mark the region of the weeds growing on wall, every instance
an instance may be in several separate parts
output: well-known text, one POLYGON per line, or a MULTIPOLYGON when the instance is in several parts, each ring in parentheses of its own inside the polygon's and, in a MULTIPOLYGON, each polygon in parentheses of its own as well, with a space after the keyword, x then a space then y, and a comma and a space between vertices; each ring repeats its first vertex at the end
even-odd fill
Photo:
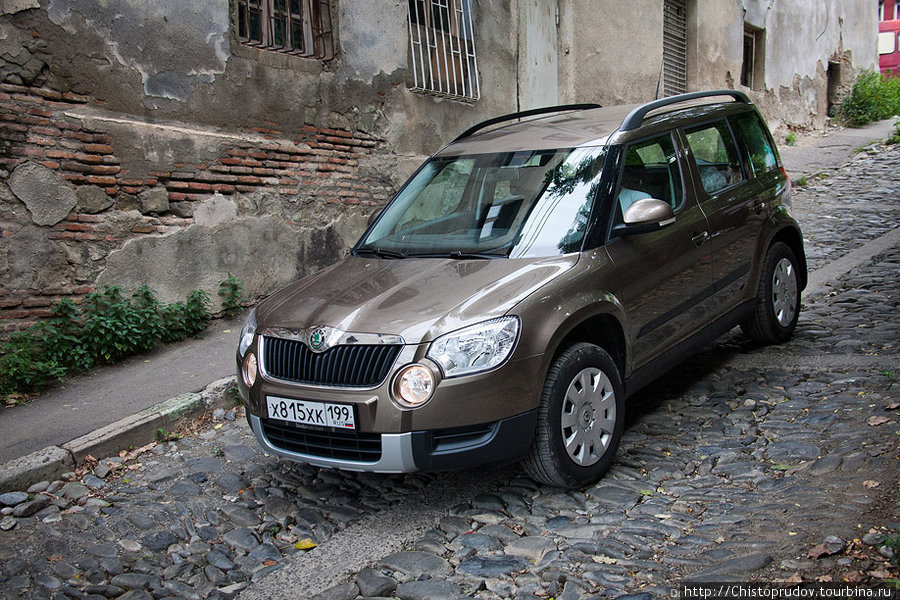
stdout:
POLYGON ((241 281, 229 273, 228 277, 220 283, 218 294, 222 299, 222 306, 225 316, 230 317, 234 316, 240 311, 243 298, 242 289, 243 291, 243 285, 241 281))
MULTIPOLYGON (((184 301, 168 304, 160 302, 151 288, 144 285, 127 298, 118 286, 107 286, 102 291, 90 293, 79 306, 69 299, 62 300, 53 309, 53 318, 38 323, 0 343, 0 395, 36 392, 74 370, 87 370, 99 364, 115 363, 131 355, 149 351, 159 343, 173 342, 202 333, 211 319, 209 295, 201 290, 192 291, 184 301)), ((239 307, 241 282, 230 276, 222 285, 223 307, 227 311, 239 307)))
POLYGON ((863 71, 858 77, 850 93, 844 100, 841 106, 840 115, 847 124, 854 127, 862 126, 873 121, 887 119, 900 114, 900 79, 886 76, 874 71, 863 71))

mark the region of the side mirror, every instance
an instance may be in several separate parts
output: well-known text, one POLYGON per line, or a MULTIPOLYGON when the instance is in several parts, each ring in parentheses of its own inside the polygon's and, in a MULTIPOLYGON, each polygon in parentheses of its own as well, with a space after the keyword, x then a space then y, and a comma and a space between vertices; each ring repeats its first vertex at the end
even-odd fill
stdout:
POLYGON ((367 220, 367 227, 372 225, 374 222, 383 211, 384 207, 379 207, 374 210, 369 216, 367 220))
POLYGON ((622 235, 645 233, 659 230, 675 222, 675 216, 672 207, 667 203, 657 199, 645 198, 635 202, 626 209, 623 216, 624 223, 616 226, 613 230, 622 235))

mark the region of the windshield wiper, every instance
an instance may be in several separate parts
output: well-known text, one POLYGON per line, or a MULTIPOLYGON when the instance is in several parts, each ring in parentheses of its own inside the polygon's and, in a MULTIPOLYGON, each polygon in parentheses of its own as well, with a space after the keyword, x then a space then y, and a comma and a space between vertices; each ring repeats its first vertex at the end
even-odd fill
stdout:
POLYGON ((400 252, 373 247, 371 248, 362 248, 354 250, 354 255, 358 256, 363 255, 373 255, 381 258, 398 259, 403 259, 407 258, 407 255, 400 252))
POLYGON ((492 259, 505 258, 505 254, 493 253, 464 252, 457 250, 452 250, 454 251, 435 253, 417 253, 408 255, 408 257, 425 258, 447 258, 459 260, 476 259, 492 259))
POLYGON ((506 255, 495 253, 480 253, 456 251, 452 251, 447 255, 452 259, 493 259, 504 258, 506 255))

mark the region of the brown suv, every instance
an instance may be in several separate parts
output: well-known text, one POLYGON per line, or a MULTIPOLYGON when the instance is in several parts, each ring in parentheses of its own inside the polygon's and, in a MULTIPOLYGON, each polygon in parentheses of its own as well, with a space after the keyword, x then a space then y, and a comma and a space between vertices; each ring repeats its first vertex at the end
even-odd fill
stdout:
POLYGON ((738 324, 754 339, 771 343, 786 340, 795 328, 807 275, 801 232, 790 212, 790 187, 768 129, 754 105, 739 91, 689 93, 631 107, 568 106, 528 111, 486 121, 467 131, 421 166, 373 222, 345 259, 272 295, 257 306, 242 332, 237 358, 240 385, 252 428, 265 451, 315 465, 381 472, 449 469, 521 459, 531 477, 550 484, 579 487, 600 477, 612 462, 623 428, 626 398, 711 340, 738 324))

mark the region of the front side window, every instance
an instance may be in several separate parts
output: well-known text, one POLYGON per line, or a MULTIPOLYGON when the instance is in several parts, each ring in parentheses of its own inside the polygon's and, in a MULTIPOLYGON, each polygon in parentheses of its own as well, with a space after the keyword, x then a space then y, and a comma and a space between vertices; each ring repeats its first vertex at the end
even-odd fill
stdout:
POLYGON ((620 212, 620 217, 629 206, 640 199, 652 198, 666 202, 676 210, 681 206, 683 196, 681 175, 673 142, 670 134, 662 136, 630 145, 625 151, 625 164, 622 171, 619 190, 617 195, 620 212))
POLYGON ((755 175, 759 175, 777 167, 777 160, 772 141, 762 124, 758 115, 752 111, 732 118, 741 139, 751 166, 755 175))
POLYGON ((457 157, 437 157, 427 163, 388 206, 370 231, 355 248, 356 253, 390 254, 396 256, 514 258, 549 256, 580 251, 606 153, 605 146, 575 149, 513 152, 457 157))
POLYGON ((480 90, 473 31, 472 0, 408 0, 410 48, 409 60, 410 74, 409 87, 412 91, 459 100, 473 101, 479 98, 480 90))
POLYGON ((331 54, 330 6, 326 0, 236 0, 237 10, 236 22, 239 39, 243 44, 273 51, 311 58, 329 58, 331 54))
POLYGON ((730 129, 725 121, 721 121, 714 124, 692 129, 686 130, 686 137, 698 169, 704 190, 711 195, 716 193, 722 189, 740 182, 743 178, 741 164, 730 129))

